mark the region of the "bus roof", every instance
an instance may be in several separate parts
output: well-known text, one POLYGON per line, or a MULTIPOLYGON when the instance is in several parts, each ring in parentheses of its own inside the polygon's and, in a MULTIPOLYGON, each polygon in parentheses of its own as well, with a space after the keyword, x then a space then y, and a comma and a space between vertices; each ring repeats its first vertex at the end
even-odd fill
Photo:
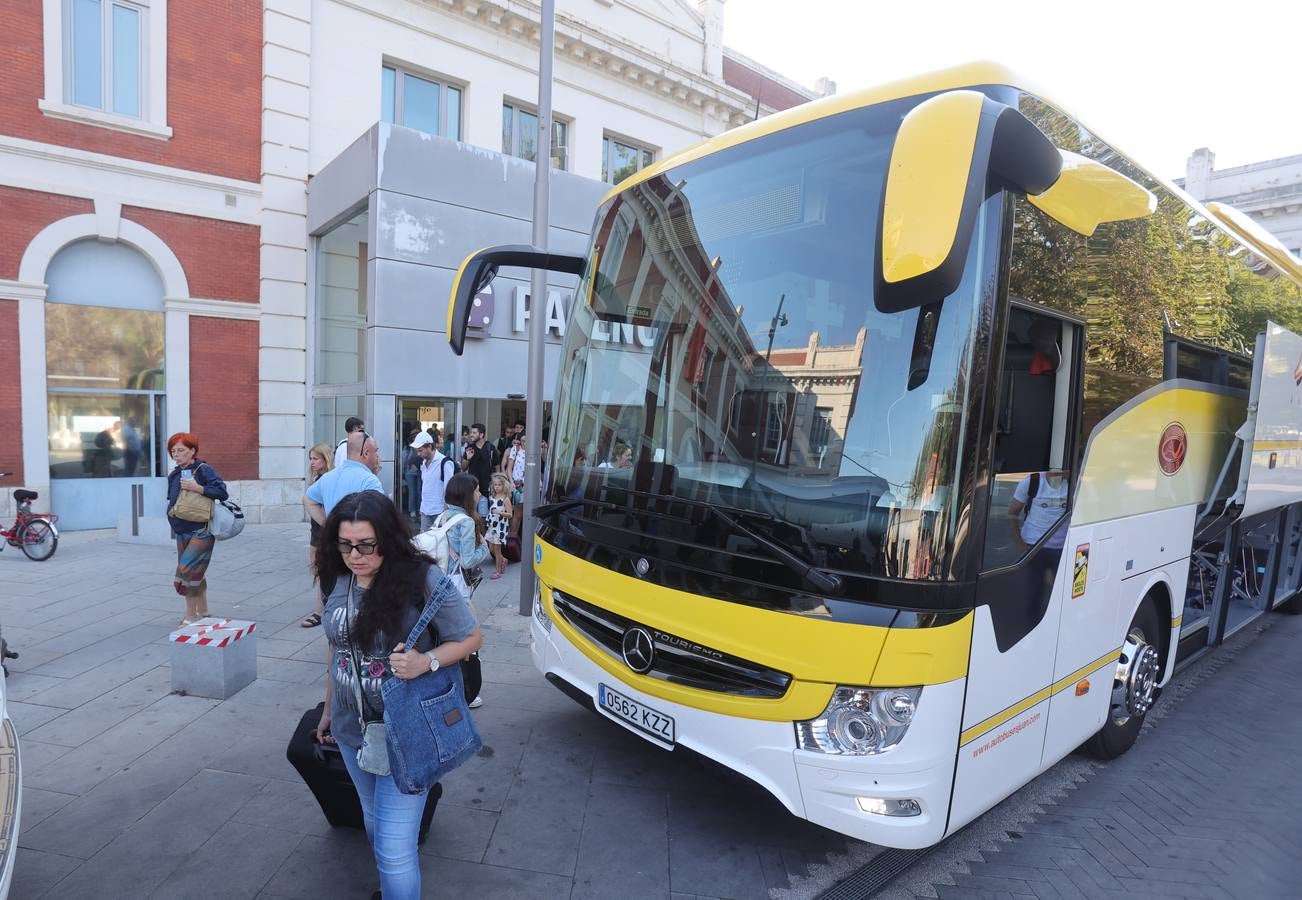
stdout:
MULTIPOLYGON (((690 146, 644 168, 613 187, 602 199, 602 204, 623 191, 674 168, 726 149, 807 123, 857 109, 910 96, 984 85, 1004 85, 1027 92, 1043 100, 1075 121, 1080 121, 1026 79, 1001 64, 990 61, 979 61, 921 74, 843 94, 817 99, 756 120, 690 146)), ((1170 181, 1157 175, 1089 127, 1080 123, 1142 171, 1216 226, 1290 279, 1302 284, 1302 264, 1285 251, 1282 256, 1259 234, 1249 229, 1241 229, 1225 214, 1209 209, 1170 181)))

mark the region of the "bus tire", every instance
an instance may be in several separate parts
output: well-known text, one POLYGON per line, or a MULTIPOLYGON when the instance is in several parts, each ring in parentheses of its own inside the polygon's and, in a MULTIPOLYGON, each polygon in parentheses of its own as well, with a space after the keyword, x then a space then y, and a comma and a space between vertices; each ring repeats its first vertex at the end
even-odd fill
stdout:
POLYGON ((1144 597, 1127 631, 1114 677, 1107 721, 1097 733, 1085 742, 1084 748, 1089 755, 1101 760, 1111 760, 1125 753, 1137 739, 1147 713, 1155 701, 1162 672, 1159 644, 1159 621, 1154 602, 1150 597, 1144 597))

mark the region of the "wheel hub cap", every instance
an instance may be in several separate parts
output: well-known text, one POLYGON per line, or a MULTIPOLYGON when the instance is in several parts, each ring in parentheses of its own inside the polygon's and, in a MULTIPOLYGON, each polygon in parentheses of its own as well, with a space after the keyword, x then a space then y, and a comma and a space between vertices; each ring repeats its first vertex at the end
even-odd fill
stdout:
POLYGON ((1132 716, 1144 716, 1153 704, 1160 672, 1160 659, 1156 648, 1146 642, 1141 634, 1132 632, 1125 641, 1118 664, 1112 699, 1112 715, 1117 724, 1124 724, 1132 716))

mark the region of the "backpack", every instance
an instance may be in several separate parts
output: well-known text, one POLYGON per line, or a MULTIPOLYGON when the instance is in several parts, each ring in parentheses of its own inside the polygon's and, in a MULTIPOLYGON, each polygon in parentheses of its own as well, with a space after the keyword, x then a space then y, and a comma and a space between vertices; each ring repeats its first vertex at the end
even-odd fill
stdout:
POLYGON ((437 519, 431 528, 415 536, 413 542, 417 548, 431 556, 444 573, 450 573, 453 563, 449 537, 450 528, 459 521, 469 519, 469 515, 458 513, 450 516, 446 509, 437 519))

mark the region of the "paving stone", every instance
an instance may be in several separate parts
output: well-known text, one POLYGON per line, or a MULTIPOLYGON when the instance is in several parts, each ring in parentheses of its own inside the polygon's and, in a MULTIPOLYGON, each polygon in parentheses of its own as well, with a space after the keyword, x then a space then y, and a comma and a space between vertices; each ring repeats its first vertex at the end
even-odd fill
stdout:
POLYGON ((42 726, 65 714, 67 710, 63 708, 46 706, 16 701, 6 701, 6 708, 20 737, 30 734, 42 726))
MULTIPOLYGON (((42 675, 31 672, 16 671, 5 682, 4 689, 6 700, 10 702, 32 700, 43 692, 65 683, 64 679, 42 675)), ((62 704, 52 704, 47 700, 35 701, 47 706, 59 706, 62 704)))
POLYGON ((41 692, 33 701, 46 705, 74 709, 90 701, 103 696, 159 666, 169 665, 169 648, 163 643, 149 645, 100 665, 77 677, 58 679, 56 684, 41 692))
MULTIPOLYGON (((338 829, 335 833, 324 836, 308 835, 304 837, 266 885, 266 893, 296 900, 321 900, 329 898, 365 898, 378 889, 379 881, 370 847, 363 832, 350 829, 338 829)), ((458 896, 449 890, 447 896, 458 896)), ((446 860, 439 860, 440 865, 447 864, 446 860)))
POLYGON ((498 823, 485 855, 485 862, 572 877, 575 870, 592 758, 591 753, 547 743, 534 739, 526 750, 502 808, 498 823))
POLYGON ((76 793, 86 792, 130 763, 209 710, 216 701, 201 698, 167 695, 63 756, 57 766, 48 766, 25 781, 33 786, 76 793))
POLYGON ((263 784, 261 779, 226 773, 202 772, 71 873, 57 888, 62 897, 146 897, 161 884, 197 850, 202 847, 263 784))
POLYGON ((167 669, 155 668, 94 700, 83 704, 29 733, 31 738, 38 741, 71 747, 78 747, 102 735, 115 725, 170 694, 170 677, 167 669))
POLYGON ((421 864, 423 893, 427 896, 436 896, 490 898, 494 900, 553 900, 570 896, 571 882, 569 878, 536 871, 483 864, 477 865, 461 861, 422 855, 421 864))
POLYGON ((482 862, 499 817, 498 813, 493 811, 461 807, 445 807, 441 800, 425 842, 420 848, 420 853, 475 863, 482 862))
POLYGON ((326 819, 313 795, 301 779, 295 782, 272 779, 231 817, 233 822, 261 826, 301 834, 325 835, 335 831, 326 819))
POLYGON ((24 828, 20 835, 19 845, 88 859, 175 792, 236 738, 234 734, 203 727, 200 723, 194 723, 166 740, 55 813, 34 829, 24 828))
POLYGON ((190 900, 201 897, 205 900, 244 900, 255 895, 275 874, 303 838, 298 834, 246 823, 227 822, 206 842, 168 875, 166 882, 150 895, 151 900, 190 900))
POLYGON ((29 738, 23 738, 20 742, 21 761, 24 778, 39 771, 46 766, 51 764, 71 751, 72 748, 40 742, 29 738))
POLYGON ((593 783, 589 788, 588 801, 582 827, 578 859, 571 900, 597 900, 617 896, 628 898, 663 898, 669 886, 669 861, 667 796, 664 791, 618 785, 593 783))
POLYGON ((76 795, 44 790, 24 785, 22 792, 22 803, 20 828, 24 830, 34 828, 47 818, 69 803, 77 799, 76 795))
POLYGON ((83 861, 79 859, 49 852, 28 849, 20 846, 15 858, 13 879, 10 886, 10 896, 18 900, 34 900, 44 895, 83 861))

